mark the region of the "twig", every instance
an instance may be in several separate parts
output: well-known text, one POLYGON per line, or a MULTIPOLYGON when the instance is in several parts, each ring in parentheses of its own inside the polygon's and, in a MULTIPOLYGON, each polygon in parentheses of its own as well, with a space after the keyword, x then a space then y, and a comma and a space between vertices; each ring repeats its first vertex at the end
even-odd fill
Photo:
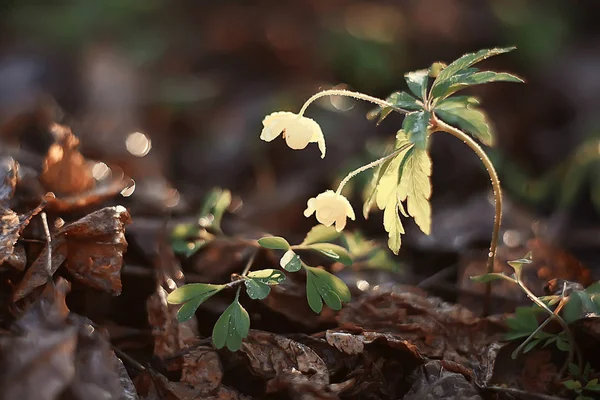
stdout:
POLYGON ((500 393, 505 393, 510 394, 515 396, 526 397, 531 399, 546 400, 568 400, 567 398, 537 393, 527 391, 519 389, 506 387, 496 386, 487 386, 482 389, 500 393))
POLYGON ((49 228, 46 213, 42 211, 40 215, 41 218, 45 234, 47 249, 48 249, 47 254, 47 262, 46 269, 47 267, 48 278, 49 282, 54 282, 52 278, 52 248, 51 237, 49 228))

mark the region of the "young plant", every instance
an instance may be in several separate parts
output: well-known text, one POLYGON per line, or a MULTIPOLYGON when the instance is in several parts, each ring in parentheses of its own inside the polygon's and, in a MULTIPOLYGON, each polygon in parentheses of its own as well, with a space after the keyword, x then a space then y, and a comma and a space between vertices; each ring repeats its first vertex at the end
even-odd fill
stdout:
MULTIPOLYGON (((502 214, 501 188, 498 177, 488 156, 471 136, 488 146, 493 146, 494 137, 486 115, 479 107, 479 100, 470 96, 452 96, 462 89, 489 82, 524 82, 518 77, 508 73, 478 70, 474 65, 490 57, 508 52, 515 48, 494 48, 465 55, 448 65, 438 62, 433 64, 430 68, 406 73, 405 79, 411 94, 397 91, 384 100, 361 93, 344 90, 325 90, 317 93, 308 99, 297 114, 290 112, 275 112, 264 118, 261 139, 269 142, 282 135, 291 149, 303 149, 310 143, 317 143, 323 159, 327 151, 323 132, 317 123, 304 115, 309 105, 317 99, 327 96, 345 96, 367 101, 378 105, 379 109, 369 114, 370 119, 379 116, 379 122, 394 111, 405 114, 402 129, 398 131, 394 148, 390 153, 349 173, 341 182, 336 191, 329 190, 308 201, 306 216, 316 214, 317 221, 327 226, 334 224, 339 231, 346 225, 346 218, 355 219, 355 214, 347 199, 341 194, 344 187, 354 176, 372 168, 377 168, 373 177, 371 194, 364 204, 363 214, 366 219, 374 203, 383 212, 383 225, 388 234, 388 246, 397 255, 401 246, 401 235, 405 232, 399 214, 406 217, 410 215, 425 235, 431 231, 431 209, 429 201, 431 194, 431 159, 428 151, 432 134, 436 132, 446 132, 461 140, 479 156, 489 174, 494 192, 495 204, 494 228, 488 255, 487 271, 492 273, 502 214)), ((489 305, 491 287, 489 284, 486 291, 486 311, 489 305)))
MULTIPOLYGON (((328 190, 308 200, 304 214, 307 218, 314 214, 321 225, 312 229, 302 243, 292 246, 282 237, 263 237, 257 243, 247 242, 250 247, 259 247, 284 252, 279 264, 286 271, 292 273, 302 270, 306 273, 306 292, 309 306, 317 313, 321 311, 324 303, 336 311, 350 299, 350 291, 340 279, 322 269, 308 265, 300 258, 303 251, 315 252, 346 265, 353 261, 346 248, 330 243, 332 232, 340 233, 345 227, 348 219, 356 219, 351 203, 342 194, 343 187, 359 173, 375 168, 371 192, 363 207, 363 214, 366 219, 373 204, 383 211, 383 225, 388 234, 388 246, 395 254, 399 252, 404 229, 399 215, 411 216, 426 235, 431 231, 430 183, 431 167, 429 148, 432 133, 445 131, 463 141, 479 156, 490 176, 495 198, 495 219, 487 266, 488 272, 492 272, 502 213, 501 189, 496 172, 485 152, 470 135, 489 146, 493 145, 493 134, 486 115, 479 107, 479 100, 470 96, 451 96, 461 90, 476 85, 493 82, 523 82, 520 78, 512 74, 478 70, 474 65, 490 57, 508 52, 515 48, 483 50, 463 56, 450 64, 434 63, 430 68, 407 73, 405 79, 411 94, 397 91, 384 100, 361 93, 344 90, 327 90, 317 93, 308 99, 297 114, 290 112, 275 112, 264 118, 260 138, 269 142, 282 135, 289 147, 296 150, 303 149, 310 143, 317 143, 322 159, 327 154, 324 135, 319 125, 304 114, 311 103, 324 96, 347 96, 377 104, 380 108, 368 116, 372 118, 379 115, 379 122, 393 111, 406 115, 401 128, 396 135, 395 146, 388 154, 349 173, 340 183, 336 190, 328 190)), ((178 314, 180 320, 190 318, 201 303, 222 290, 236 288, 235 300, 219 319, 213 331, 213 342, 217 348, 226 347, 236 351, 249 330, 249 316, 238 300, 243 282, 250 298, 259 299, 267 297, 271 286, 279 284, 285 277, 280 271, 269 269, 250 272, 254 262, 255 250, 241 275, 234 275, 230 283, 218 285, 200 283, 182 286, 168 296, 169 303, 182 304, 178 314)), ((173 244, 185 253, 189 254, 222 234, 217 216, 207 211, 208 226, 182 228, 174 234, 173 244), (209 215, 215 216, 211 223, 209 215)), ((223 205, 229 201, 224 192, 209 205, 210 210, 224 210, 223 205)), ((490 290, 489 284, 485 303, 489 304, 490 290)))
POLYGON ((598 377, 592 378, 593 375, 597 375, 595 371, 591 367, 589 363, 586 363, 585 367, 582 369, 575 364, 569 364, 569 373, 572 378, 563 382, 564 387, 578 394, 575 400, 592 400, 597 399, 600 395, 600 385, 598 377))

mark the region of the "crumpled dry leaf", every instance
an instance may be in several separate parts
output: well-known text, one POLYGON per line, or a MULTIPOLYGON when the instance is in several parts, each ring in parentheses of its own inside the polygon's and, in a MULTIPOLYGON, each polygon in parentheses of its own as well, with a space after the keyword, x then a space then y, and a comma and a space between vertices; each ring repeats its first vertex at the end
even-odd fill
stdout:
POLYGON ((95 186, 95 181, 91 169, 83 156, 78 150, 79 140, 71 131, 69 127, 57 124, 51 124, 50 131, 55 138, 56 142, 51 145, 44 161, 40 180, 46 189, 59 195, 68 195, 80 193, 88 190, 95 186))
POLYGON ((0 392, 5 399, 30 399, 51 400, 92 399, 109 398, 122 399, 124 391, 115 368, 114 355, 110 349, 108 342, 98 330, 94 329, 87 319, 70 313, 64 299, 71 286, 66 280, 59 278, 56 283, 47 284, 42 295, 22 316, 13 326, 14 334, 0 337, 0 360, 4 372, 0 375, 0 392))
POLYGON ((252 373, 263 378, 270 380, 283 373, 291 373, 300 374, 315 386, 322 387, 329 384, 329 375, 326 363, 309 347, 282 336, 266 332, 251 330, 248 336, 242 343, 241 352, 246 356, 252 373))
POLYGON ((177 354, 197 341, 198 335, 197 320, 193 318, 180 324, 176 317, 179 306, 166 303, 168 293, 184 283, 184 275, 178 261, 166 240, 161 236, 158 240, 158 253, 155 258, 155 269, 157 285, 156 292, 149 297, 146 303, 149 324, 152 328, 152 334, 154 338, 154 356, 164 360, 177 354))
POLYGON ((220 386, 223 375, 223 370, 218 353, 212 347, 197 347, 184 355, 181 382, 187 383, 194 386, 203 392, 208 393, 212 392, 220 386))
POLYGON ((17 182, 18 168, 18 164, 12 157, 0 157, 0 208, 9 208, 9 202, 13 197, 17 182))
POLYGON ((446 303, 437 298, 423 296, 409 292, 397 293, 378 290, 364 295, 357 302, 347 305, 338 315, 338 321, 342 329, 369 331, 392 334, 395 338, 415 345, 421 355, 431 358, 442 359, 459 363, 469 368, 477 370, 488 363, 487 356, 489 347, 502 338, 502 334, 505 330, 504 325, 492 318, 483 319, 477 318, 469 311, 461 306, 446 303))
POLYGON ((449 371, 445 369, 443 363, 437 359, 429 362, 414 371, 411 375, 413 382, 412 387, 403 398, 403 400, 435 400, 439 399, 458 400, 482 400, 475 386, 467 381, 463 375, 458 373, 449 371))
POLYGON ((212 393, 208 394, 197 388, 186 383, 170 381, 163 375, 151 370, 147 370, 135 378, 134 382, 141 397, 145 400, 195 400, 199 399, 208 400, 249 400, 250 398, 241 394, 234 389, 228 387, 223 385, 218 386, 212 393))
POLYGON ((22 231, 29 223, 32 217, 41 211, 42 207, 42 205, 23 215, 18 215, 13 211, 7 208, 0 208, 0 264, 1 264, 12 256, 14 251, 14 247, 22 231))
MULTIPOLYGON (((66 269, 81 282, 87 285, 107 292, 114 295, 120 294, 122 288, 120 274, 123 261, 123 254, 127 247, 124 231, 125 225, 131 222, 128 211, 121 206, 103 208, 88 215, 77 221, 62 227, 52 238, 52 261, 49 269, 53 275, 59 267, 64 262, 66 269)), ((48 268, 47 264, 48 250, 46 246, 38 257, 27 270, 24 277, 17 287, 13 295, 13 301, 17 301, 25 297, 35 289, 48 281, 48 268)))

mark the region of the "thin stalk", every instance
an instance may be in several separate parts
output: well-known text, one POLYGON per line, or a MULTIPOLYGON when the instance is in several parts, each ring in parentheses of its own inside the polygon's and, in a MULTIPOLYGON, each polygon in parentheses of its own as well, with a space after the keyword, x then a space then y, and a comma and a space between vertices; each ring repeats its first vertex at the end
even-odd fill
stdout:
POLYGON ((381 99, 358 92, 351 91, 338 89, 331 89, 319 92, 315 94, 306 101, 299 112, 299 116, 303 116, 303 115, 310 104, 316 100, 322 97, 331 96, 340 96, 349 97, 366 101, 373 103, 382 107, 391 107, 395 110, 400 112, 407 113, 408 111, 401 109, 386 101, 381 99))
POLYGON ((360 167, 349 173, 340 183, 336 191, 336 194, 340 195, 344 186, 354 177, 360 173, 377 166, 383 163, 389 159, 394 157, 406 150, 411 146, 411 144, 407 144, 389 154, 370 163, 360 167))
MULTIPOLYGON (((460 130, 434 117, 433 118, 434 124, 433 128, 438 131, 446 132, 461 140, 476 153, 484 165, 489 175, 493 189, 495 204, 495 209, 494 224, 491 241, 489 249, 487 264, 487 273, 492 273, 494 269, 494 261, 496 253, 502 216, 502 195, 500 183, 497 173, 491 161, 487 155, 475 140, 460 130)), ((490 308, 491 290, 491 284, 489 281, 486 287, 484 305, 484 315, 488 315, 490 308)))
POLYGON ((563 330, 565 331, 568 337, 570 345, 567 361, 559 373, 559 377, 563 375, 569 363, 571 363, 574 357, 575 349, 575 343, 574 338, 570 329, 568 325, 565 320, 556 313, 552 311, 549 307, 529 290, 526 285, 523 284, 517 275, 517 283, 530 300, 535 303, 538 307, 542 308, 550 317, 558 322, 563 330))

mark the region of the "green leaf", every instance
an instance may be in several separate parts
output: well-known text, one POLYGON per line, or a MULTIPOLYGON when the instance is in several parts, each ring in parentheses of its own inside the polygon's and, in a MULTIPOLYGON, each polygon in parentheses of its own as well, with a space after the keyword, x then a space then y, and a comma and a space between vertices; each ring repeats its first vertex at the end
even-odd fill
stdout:
POLYGON ((341 236, 341 232, 337 232, 334 226, 327 227, 324 225, 320 224, 310 228, 312 229, 308 232, 301 245, 306 245, 314 243, 318 243, 329 242, 334 240, 341 236))
POLYGON ((534 332, 538 327, 538 322, 536 316, 537 311, 532 307, 517 307, 514 316, 510 317, 507 317, 505 321, 510 330, 505 336, 508 341, 519 337, 528 336, 534 332))
POLYGON ((574 390, 581 389, 582 387, 581 383, 578 381, 570 380, 566 380, 568 381, 563 382, 564 386, 568 389, 570 390, 574 390))
POLYGON ((460 72, 470 67, 475 64, 493 56, 509 52, 515 49, 515 47, 511 47, 507 48, 502 48, 484 49, 474 53, 466 54, 453 62, 441 71, 434 82, 432 88, 432 93, 434 87, 443 83, 448 79, 460 72))
POLYGON ((266 270, 251 271, 245 278, 244 282, 248 296, 252 299, 263 299, 267 297, 270 292, 270 286, 276 285, 285 280, 285 276, 281 271, 273 269, 264 269, 266 270))
POLYGON ((271 290, 269 286, 263 282, 251 279, 245 279, 244 282, 248 296, 252 299, 257 299, 261 300, 267 297, 271 290))
POLYGON ((426 98, 427 84, 428 83, 429 71, 427 68, 422 70, 415 71, 405 74, 405 79, 409 88, 411 92, 422 100, 426 98))
POLYGON ((224 214, 231 204, 232 198, 231 192, 228 190, 223 190, 222 192, 216 201, 212 211, 214 218, 212 225, 216 227, 220 230, 221 228, 221 221, 224 214))
POLYGON ((306 277, 307 296, 309 305, 314 312, 319 313, 322 309, 323 300, 332 310, 337 310, 341 309, 342 302, 346 302, 350 301, 351 297, 350 291, 343 281, 334 275, 324 270, 317 268, 305 266, 306 273, 306 277))
POLYGON ((441 84, 436 86, 435 91, 432 91, 432 96, 439 101, 465 88, 477 85, 496 82, 502 82, 523 83, 524 81, 517 76, 509 73, 489 71, 479 71, 475 70, 467 73, 455 75, 441 84))
POLYGON ((401 246, 401 235, 405 233, 402 223, 400 219, 399 210, 401 206, 401 202, 398 201, 398 196, 389 196, 388 204, 385 206, 384 213, 383 222, 385 230, 388 232, 388 246, 392 251, 393 253, 397 255, 401 246))
POLYGON ((557 337, 556 345, 558 349, 565 352, 570 351, 571 346, 567 336, 565 332, 563 330, 557 337))
POLYGON ((226 287, 226 285, 216 285, 210 284, 196 283, 194 284, 188 284, 176 289, 167 296, 167 302, 171 304, 183 304, 179 309, 177 313, 177 318, 179 322, 186 321, 192 317, 199 306, 206 300, 226 287))
POLYGON ((317 251, 326 256, 347 266, 352 266, 352 258, 346 249, 338 245, 327 243, 315 243, 305 247, 308 249, 317 251))
POLYGON ((248 336, 250 324, 249 316, 247 312, 236 299, 224 312, 217 321, 213 329, 212 337, 213 343, 218 350, 225 347, 232 351, 237 351, 241 347, 242 339, 248 336))
POLYGON ((457 127, 481 141, 485 145, 490 146, 494 146, 494 136, 486 114, 472 103, 467 102, 464 97, 457 97, 444 100, 439 103, 434 110, 437 116, 447 123, 457 127))
POLYGON ((171 304, 180 304, 190 300, 197 297, 204 297, 204 300, 213 295, 217 293, 225 287, 225 285, 219 285, 199 283, 194 283, 192 284, 187 284, 176 289, 167 296, 167 302, 171 304))
MULTIPOLYGON (((370 194, 367 198, 363 205, 363 215, 365 219, 368 219, 369 213, 376 198, 380 184, 382 179, 385 175, 393 161, 402 156, 399 154, 392 158, 387 159, 384 163, 377 167, 376 171, 374 173, 373 178, 371 182, 371 190, 370 194)), ((397 179, 394 185, 394 187, 397 183, 397 179)), ((391 173, 387 174, 391 176, 391 173)))
POLYGON ((406 200, 408 214, 412 216, 423 233, 429 236, 431 228, 431 207, 429 201, 432 189, 430 181, 431 171, 431 160, 426 150, 416 148, 407 156, 398 188, 398 198, 400 202, 406 200))
POLYGON ((268 285, 277 285, 286 279, 285 275, 280 271, 276 269, 266 269, 262 270, 258 270, 249 272, 246 276, 246 278, 262 282, 268 285))
POLYGON ((217 203, 223 192, 223 189, 219 188, 213 188, 206 196, 203 204, 200 210, 198 217, 201 218, 208 216, 210 214, 217 203))
POLYGON ((402 129, 406 134, 410 142, 414 144, 418 149, 425 150, 428 142, 428 136, 427 129, 432 113, 428 111, 420 111, 412 112, 406 115, 403 122, 402 129))
POLYGON ((413 97, 409 94, 405 92, 395 92, 386 98, 387 102, 391 103, 393 107, 380 107, 375 109, 371 111, 367 114, 367 119, 372 120, 379 116, 377 123, 378 126, 395 108, 411 111, 421 110, 423 107, 422 103, 420 103, 413 97))
POLYGON ((585 290, 586 293, 593 294, 600 294, 600 282, 595 282, 587 287, 585 290))
POLYGON ((514 270, 517 277, 519 277, 521 273, 522 267, 527 264, 531 264, 533 262, 532 259, 531 252, 529 252, 524 258, 512 261, 508 261, 507 264, 514 270))
POLYGON ((292 272, 298 272, 301 268, 301 261, 299 256, 291 250, 288 250, 282 257, 280 261, 280 266, 287 271, 292 272))
POLYGON ((587 383, 585 387, 586 390, 595 391, 596 391, 600 392, 600 387, 599 380, 598 378, 594 378, 587 383))
POLYGON ((477 276, 473 276, 469 278, 476 282, 483 283, 487 283, 493 281, 502 279, 507 280, 514 281, 509 277, 503 273, 489 273, 481 275, 477 276))
POLYGON ((533 349, 534 347, 540 343, 541 339, 533 339, 524 347, 523 352, 523 353, 527 353, 533 349))
POLYGON ((284 238, 276 236, 271 236, 267 237, 264 237, 258 240, 259 245, 265 248, 270 249, 275 249, 288 250, 290 247, 290 245, 284 238))

